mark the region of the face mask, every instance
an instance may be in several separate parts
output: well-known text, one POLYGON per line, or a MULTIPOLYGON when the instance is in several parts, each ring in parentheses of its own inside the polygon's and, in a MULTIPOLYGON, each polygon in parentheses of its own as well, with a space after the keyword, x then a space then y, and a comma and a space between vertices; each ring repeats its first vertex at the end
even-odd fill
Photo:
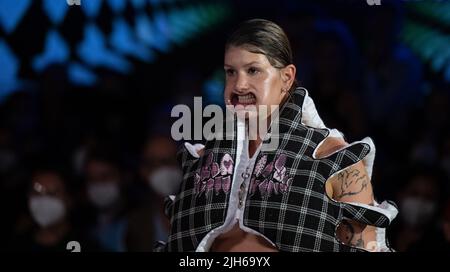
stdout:
POLYGON ((90 200, 96 207, 101 208, 109 207, 111 205, 119 198, 120 191, 119 186, 117 182, 102 182, 100 183, 95 183, 89 184, 87 191, 90 200))
POLYGON ((170 166, 166 166, 156 169, 149 177, 149 183, 152 189, 160 195, 165 196, 176 193, 180 184, 182 180, 182 174, 181 170, 176 167, 170 166))
POLYGON ((434 214, 435 208, 435 204, 428 200, 424 200, 420 198, 414 197, 406 197, 401 203, 400 215, 405 223, 413 227, 417 227, 422 226, 428 222, 434 214))
POLYGON ((65 216, 66 210, 65 206, 62 200, 56 197, 46 196, 34 196, 29 199, 29 208, 32 216, 35 221, 42 227, 46 227, 58 222, 65 216))

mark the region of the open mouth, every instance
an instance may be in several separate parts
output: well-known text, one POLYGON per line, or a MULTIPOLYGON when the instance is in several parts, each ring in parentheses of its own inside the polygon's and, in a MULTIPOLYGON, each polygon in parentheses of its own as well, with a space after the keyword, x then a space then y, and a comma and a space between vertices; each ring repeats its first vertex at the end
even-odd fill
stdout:
POLYGON ((231 104, 234 106, 241 105, 255 105, 256 103, 256 98, 254 94, 250 93, 243 95, 232 94, 231 100, 231 104))

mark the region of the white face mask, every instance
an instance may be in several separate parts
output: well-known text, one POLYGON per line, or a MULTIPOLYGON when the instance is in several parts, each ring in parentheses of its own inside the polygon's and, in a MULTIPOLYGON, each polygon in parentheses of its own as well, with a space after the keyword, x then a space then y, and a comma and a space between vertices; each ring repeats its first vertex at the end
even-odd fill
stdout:
POLYGON ((88 196, 90 200, 96 207, 100 208, 104 208, 108 207, 114 203, 119 198, 120 192, 118 182, 113 181, 109 182, 103 182, 99 183, 99 182, 89 184, 87 190, 88 196))
POLYGON ((165 166, 155 170, 150 174, 149 179, 149 183, 152 189, 160 195, 165 196, 176 193, 180 184, 182 180, 182 173, 180 169, 176 167, 172 166, 165 166))
POLYGON ((48 196, 32 196, 29 200, 29 208, 32 216, 35 221, 42 227, 46 227, 56 223, 64 217, 66 213, 66 208, 62 200, 56 197, 48 196))
POLYGON ((400 210, 400 214, 404 222, 412 227, 416 227, 421 226, 425 224, 430 220, 434 213, 435 209, 435 204, 431 201, 415 197, 406 197, 401 203, 400 210))

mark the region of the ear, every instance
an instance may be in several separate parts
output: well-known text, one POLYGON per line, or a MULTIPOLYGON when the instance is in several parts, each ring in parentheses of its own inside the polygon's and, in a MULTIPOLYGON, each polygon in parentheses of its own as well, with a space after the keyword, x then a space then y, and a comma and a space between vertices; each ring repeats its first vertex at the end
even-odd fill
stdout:
POLYGON ((291 64, 290 64, 285 67, 281 69, 281 76, 283 83, 283 88, 287 90, 289 90, 291 87, 295 79, 296 73, 296 69, 295 65, 291 64))

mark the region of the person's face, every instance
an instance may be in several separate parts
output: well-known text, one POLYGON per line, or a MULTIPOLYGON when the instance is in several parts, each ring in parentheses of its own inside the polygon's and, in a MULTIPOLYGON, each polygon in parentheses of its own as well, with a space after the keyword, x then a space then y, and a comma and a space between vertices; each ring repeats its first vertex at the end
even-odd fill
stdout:
POLYGON ((33 220, 37 223, 40 228, 46 228, 64 221, 69 204, 69 200, 64 182, 64 181, 58 174, 50 172, 42 172, 33 174, 30 191, 28 197, 28 207, 33 220))
POLYGON ((153 170, 163 166, 176 166, 176 158, 177 148, 174 142, 166 138, 161 137, 159 138, 151 139, 145 146, 142 154, 141 171, 141 177, 146 180, 153 170))
POLYGON ((421 229, 426 227, 426 225, 430 223, 436 211, 437 200, 438 196, 438 188, 436 183, 437 181, 432 177, 424 175, 416 175, 410 182, 401 194, 401 198, 399 199, 400 209, 400 216, 404 225, 412 228, 421 229))
POLYGON ((86 192, 89 200, 98 210, 106 210, 111 207, 114 207, 120 199, 121 195, 121 177, 119 169, 114 164, 101 160, 90 160, 86 166, 86 192))
POLYGON ((262 105, 266 105, 269 112, 271 110, 270 105, 280 105, 287 93, 287 89, 290 87, 288 78, 283 77, 284 70, 273 67, 265 55, 251 52, 242 47, 237 47, 231 46, 225 53, 224 66, 226 77, 226 81, 224 94, 225 104, 235 106, 253 106, 257 108, 262 105), (282 90, 286 90, 284 93, 282 90))
POLYGON ((120 179, 119 173, 117 169, 111 165, 105 162, 101 161, 92 160, 87 164, 86 169, 86 178, 88 183, 118 183, 120 179))
POLYGON ((30 193, 30 197, 37 196, 44 196, 42 195, 48 196, 55 197, 64 201, 68 200, 67 199, 66 191, 64 183, 62 179, 58 175, 51 173, 39 173, 33 177, 31 189, 30 193))
POLYGON ((436 199, 438 194, 437 189, 435 183, 435 181, 430 179, 430 178, 423 176, 418 176, 413 178, 413 179, 407 188, 405 189, 404 196, 420 198, 421 199, 434 202, 436 199))

